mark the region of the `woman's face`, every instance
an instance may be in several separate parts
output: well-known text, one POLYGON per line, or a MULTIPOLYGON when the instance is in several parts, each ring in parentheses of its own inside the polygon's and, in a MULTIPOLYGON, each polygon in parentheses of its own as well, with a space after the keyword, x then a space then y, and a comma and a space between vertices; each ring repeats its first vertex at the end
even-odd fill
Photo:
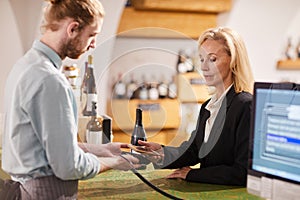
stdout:
POLYGON ((208 86, 212 86, 216 87, 217 90, 223 89, 224 90, 225 89, 232 84, 232 74, 230 68, 230 64, 231 58, 225 50, 223 42, 219 40, 208 39, 202 43, 200 47, 199 52, 201 67, 202 72, 203 70, 203 75, 205 79, 208 86))

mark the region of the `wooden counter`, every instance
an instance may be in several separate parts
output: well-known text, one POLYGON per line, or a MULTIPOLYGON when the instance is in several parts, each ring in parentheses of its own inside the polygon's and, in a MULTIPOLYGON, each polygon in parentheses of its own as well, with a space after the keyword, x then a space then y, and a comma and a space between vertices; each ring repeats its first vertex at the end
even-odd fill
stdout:
MULTIPOLYGON (((98 175, 95 178, 79 182, 79 199, 89 199, 93 200, 100 199, 151 199, 168 199, 157 192, 153 190, 130 171, 126 171, 128 172, 111 170, 98 175)), ((246 188, 242 187, 219 185, 196 183, 189 182, 179 179, 166 179, 165 176, 171 173, 171 170, 153 170, 138 170, 142 175, 153 184, 166 192, 183 199, 218 199, 222 200, 231 199, 244 199, 251 200, 262 199, 247 193, 246 188)))

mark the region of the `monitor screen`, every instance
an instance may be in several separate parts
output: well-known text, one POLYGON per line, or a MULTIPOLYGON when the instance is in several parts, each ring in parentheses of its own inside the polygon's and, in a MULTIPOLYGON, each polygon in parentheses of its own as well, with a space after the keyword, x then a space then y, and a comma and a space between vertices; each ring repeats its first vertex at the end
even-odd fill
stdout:
POLYGON ((253 107, 254 110, 252 118, 252 142, 250 149, 251 153, 251 157, 250 169, 267 175, 276 177, 293 182, 300 183, 300 96, 299 85, 293 84, 286 84, 256 83, 255 85, 253 107))

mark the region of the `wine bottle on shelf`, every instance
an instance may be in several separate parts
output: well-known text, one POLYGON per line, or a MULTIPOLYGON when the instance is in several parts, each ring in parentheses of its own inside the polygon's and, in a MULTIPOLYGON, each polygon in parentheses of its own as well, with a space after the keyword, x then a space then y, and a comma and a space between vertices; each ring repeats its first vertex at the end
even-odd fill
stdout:
POLYGON ((131 74, 130 81, 127 85, 126 88, 126 95, 127 99, 131 99, 135 98, 134 95, 134 93, 137 88, 137 84, 134 79, 133 74, 131 74))
POLYGON ((149 99, 153 100, 157 100, 159 98, 159 94, 157 86, 157 83, 150 83, 149 94, 149 99))
POLYGON ((175 82, 175 76, 173 76, 168 86, 168 97, 171 99, 175 99, 177 96, 177 86, 175 82))
POLYGON ((297 59, 300 59, 300 39, 299 37, 298 43, 296 47, 296 51, 297 59))
POLYGON ((87 143, 94 144, 102 144, 103 142, 103 133, 102 122, 97 116, 97 109, 96 102, 92 102, 92 106, 91 117, 90 121, 87 123, 86 132, 86 139, 87 143))
POLYGON ((290 60, 291 59, 293 58, 294 50, 293 52, 292 42, 292 38, 290 37, 289 36, 285 50, 285 53, 284 51, 286 59, 290 60))
POLYGON ((158 86, 159 98, 166 98, 168 94, 168 85, 167 85, 165 80, 163 76, 162 79, 158 86))
POLYGON ((140 87, 139 88, 139 99, 144 100, 148 99, 148 90, 146 81, 144 75, 142 79, 144 81, 142 82, 140 87))
POLYGON ((115 83, 114 88, 114 98, 119 99, 124 99, 126 94, 126 85, 123 81, 122 79, 122 75, 123 74, 119 73, 117 82, 115 83))
POLYGON ((86 76, 86 83, 85 81, 86 89, 86 102, 85 106, 83 110, 83 115, 86 116, 91 116, 92 114, 92 102, 97 102, 97 92, 94 75, 94 70, 93 59, 92 55, 89 55, 88 58, 88 64, 86 76))
POLYGON ((180 73, 186 73, 188 69, 187 68, 185 61, 186 59, 184 54, 182 50, 180 50, 178 54, 177 68, 177 72, 180 73))
POLYGON ((186 49, 185 53, 186 57, 185 62, 184 62, 186 67, 186 71, 189 72, 193 72, 194 70, 194 65, 192 57, 192 53, 191 49, 186 49))

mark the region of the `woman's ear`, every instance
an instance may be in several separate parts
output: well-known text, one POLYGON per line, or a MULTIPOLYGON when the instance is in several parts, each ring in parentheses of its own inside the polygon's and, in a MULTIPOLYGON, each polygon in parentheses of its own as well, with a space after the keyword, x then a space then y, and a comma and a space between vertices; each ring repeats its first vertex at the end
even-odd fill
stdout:
POLYGON ((67 29, 67 33, 70 38, 73 38, 78 34, 79 24, 77 21, 73 21, 68 25, 67 29))

